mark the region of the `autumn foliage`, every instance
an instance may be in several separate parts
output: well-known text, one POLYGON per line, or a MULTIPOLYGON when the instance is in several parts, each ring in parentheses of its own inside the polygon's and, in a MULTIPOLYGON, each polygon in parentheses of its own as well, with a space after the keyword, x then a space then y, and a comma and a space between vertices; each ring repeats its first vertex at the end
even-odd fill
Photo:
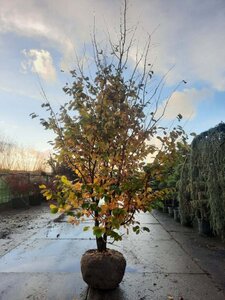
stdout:
MULTIPOLYGON (((117 45, 110 44, 112 49, 111 58, 108 63, 106 55, 98 46, 94 38, 94 55, 96 69, 93 76, 86 76, 84 70, 78 66, 76 70, 71 71, 73 83, 64 87, 64 91, 71 99, 61 107, 59 113, 55 113, 48 101, 42 105, 49 113, 49 119, 41 119, 42 125, 56 134, 54 145, 56 160, 65 164, 77 175, 77 179, 71 181, 65 176, 56 176, 53 189, 48 189, 42 184, 42 191, 47 200, 56 201, 51 206, 52 212, 67 212, 71 223, 77 224, 90 217, 93 221, 93 228, 85 227, 84 230, 91 229, 96 237, 98 251, 106 250, 107 237, 117 240, 121 240, 122 236, 119 230, 122 226, 127 230, 130 225, 133 231, 137 233, 148 228, 142 227, 135 220, 135 213, 139 211, 147 211, 155 197, 154 192, 149 184, 149 174, 143 170, 148 155, 154 155, 156 148, 151 142, 152 138, 157 136, 158 128, 158 122, 162 116, 156 117, 158 103, 152 101, 148 86, 153 74, 151 67, 147 60, 150 40, 147 41, 145 51, 136 62, 133 70, 128 70, 128 63, 129 53, 132 43, 131 39, 127 38, 127 31, 125 19, 121 26, 121 38, 117 45), (142 70, 140 74, 140 66, 142 62, 142 70)), ((175 148, 175 140, 171 146, 169 136, 163 145, 175 148)))

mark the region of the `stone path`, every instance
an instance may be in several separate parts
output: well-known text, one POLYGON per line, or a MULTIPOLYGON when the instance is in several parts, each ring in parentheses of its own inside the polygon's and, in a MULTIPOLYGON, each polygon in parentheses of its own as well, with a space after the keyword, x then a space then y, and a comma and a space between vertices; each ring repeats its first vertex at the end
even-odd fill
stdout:
POLYGON ((30 236, 36 234, 39 230, 45 226, 49 226, 47 225, 57 217, 49 212, 49 205, 43 202, 41 206, 34 206, 27 209, 12 209, 0 210, 0 257, 10 251, 16 247, 30 236))
POLYGON ((95 241, 90 232, 82 232, 82 226, 76 227, 66 223, 63 219, 59 222, 51 222, 38 230, 14 248, 9 251, 0 258, 0 300, 22 300, 26 299, 41 300, 49 299, 56 300, 155 300, 176 300, 181 299, 188 300, 224 300, 225 258, 225 249, 223 244, 218 242, 214 239, 198 238, 197 234, 191 229, 183 227, 162 213, 155 212, 151 214, 139 214, 138 217, 142 224, 150 228, 150 233, 145 232, 139 236, 133 233, 124 237, 123 241, 111 247, 122 252, 128 261, 125 275, 120 287, 113 291, 103 292, 89 289, 83 281, 80 272, 80 258, 87 249, 95 248, 95 241))

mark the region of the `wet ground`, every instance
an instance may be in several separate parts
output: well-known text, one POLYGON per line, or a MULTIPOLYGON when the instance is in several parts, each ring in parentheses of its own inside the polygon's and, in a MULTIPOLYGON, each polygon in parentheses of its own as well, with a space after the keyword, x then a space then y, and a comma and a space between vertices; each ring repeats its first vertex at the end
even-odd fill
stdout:
POLYGON ((137 216, 143 225, 150 227, 150 233, 146 232, 140 235, 133 234, 124 237, 123 241, 111 247, 122 252, 128 261, 125 275, 120 287, 113 291, 103 292, 89 289, 83 281, 80 272, 80 258, 87 249, 95 248, 95 241, 90 232, 82 232, 82 226, 74 227, 61 218, 54 222, 55 215, 50 215, 47 206, 41 206, 24 211, 1 213, 0 232, 4 232, 0 239, 1 246, 0 269, 0 300, 44 299, 61 300, 146 300, 154 299, 178 300, 216 300, 225 299, 225 245, 214 238, 207 238, 199 237, 193 229, 183 227, 167 215, 156 211, 151 214, 141 214, 137 216))
POLYGON ((29 237, 36 233, 39 229, 44 227, 48 225, 53 220, 57 217, 49 212, 49 207, 46 202, 40 206, 35 206, 25 209, 8 209, 0 210, 0 257, 17 246, 29 237))

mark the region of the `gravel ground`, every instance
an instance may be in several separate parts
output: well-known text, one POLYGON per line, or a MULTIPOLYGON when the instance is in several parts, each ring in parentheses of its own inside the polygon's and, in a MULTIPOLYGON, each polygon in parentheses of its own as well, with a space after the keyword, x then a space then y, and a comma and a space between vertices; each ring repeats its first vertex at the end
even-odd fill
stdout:
POLYGON ((57 216, 50 213, 49 207, 47 203, 43 203, 39 206, 34 206, 27 209, 11 209, 0 211, 0 257, 2 256, 14 248, 42 228, 46 226, 56 218, 57 216))

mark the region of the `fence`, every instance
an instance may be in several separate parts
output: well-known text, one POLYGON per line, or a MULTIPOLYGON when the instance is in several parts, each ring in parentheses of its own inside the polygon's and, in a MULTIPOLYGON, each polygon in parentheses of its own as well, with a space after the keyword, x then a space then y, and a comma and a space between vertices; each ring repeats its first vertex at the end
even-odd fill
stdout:
POLYGON ((12 188, 9 187, 9 179, 10 177, 16 179, 17 182, 22 182, 27 184, 34 183, 40 184, 43 183, 47 183, 51 180, 52 176, 51 174, 45 174, 18 172, 9 172, 7 173, 0 173, 0 205, 5 204, 11 201, 13 193, 12 188))

